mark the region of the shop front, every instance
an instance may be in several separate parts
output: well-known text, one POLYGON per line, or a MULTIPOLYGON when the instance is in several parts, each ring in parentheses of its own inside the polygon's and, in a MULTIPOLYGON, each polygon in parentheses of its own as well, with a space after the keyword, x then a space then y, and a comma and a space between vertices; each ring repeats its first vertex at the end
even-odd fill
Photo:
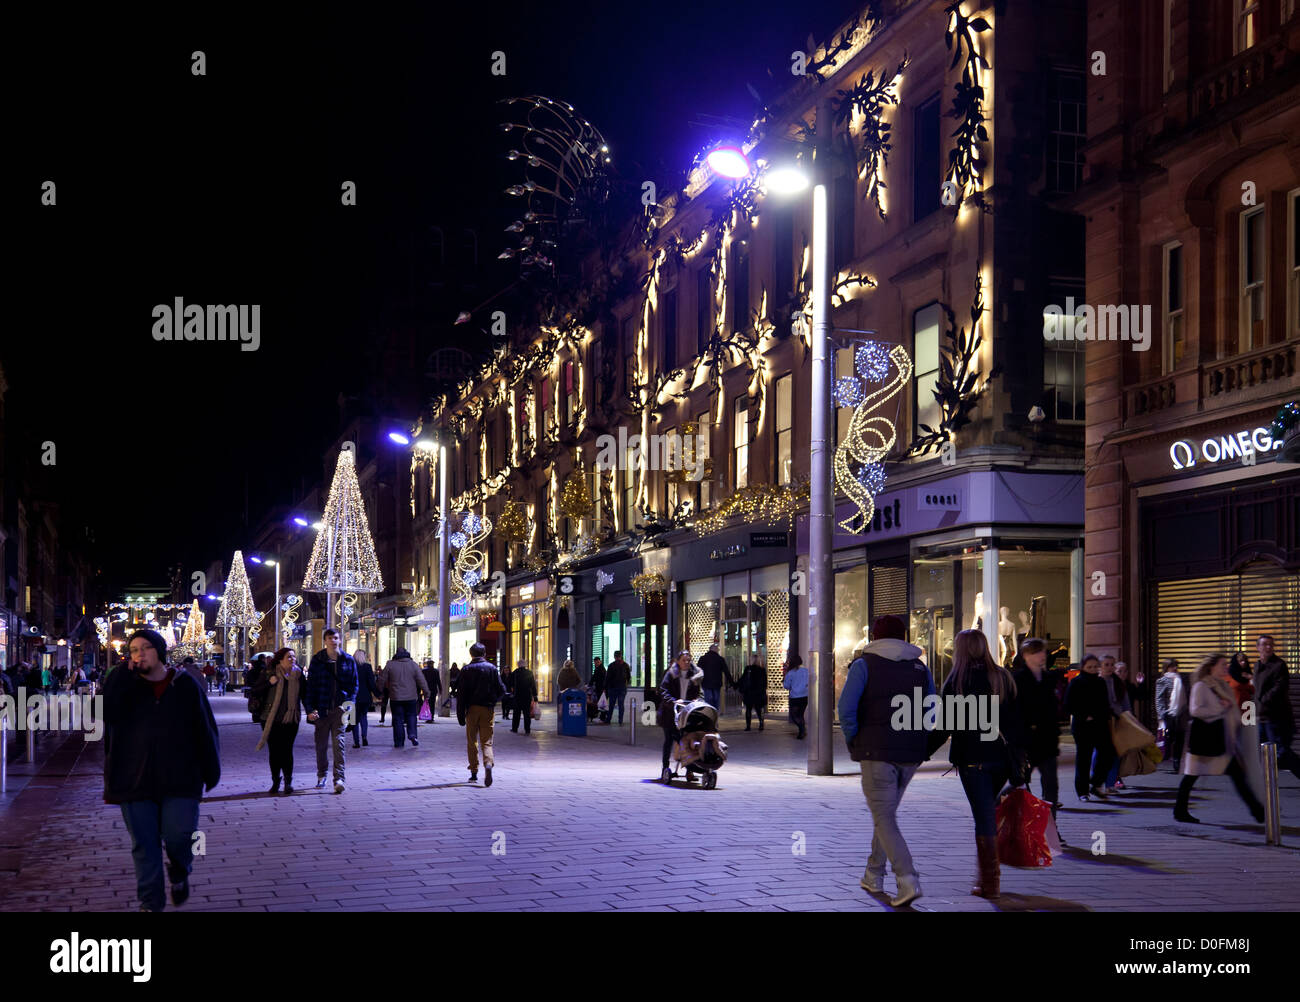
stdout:
POLYGON ((550 582, 545 577, 507 589, 506 640, 503 659, 512 671, 519 661, 525 662, 534 673, 542 700, 549 700, 554 678, 560 666, 554 663, 554 652, 552 646, 552 615, 550 582))

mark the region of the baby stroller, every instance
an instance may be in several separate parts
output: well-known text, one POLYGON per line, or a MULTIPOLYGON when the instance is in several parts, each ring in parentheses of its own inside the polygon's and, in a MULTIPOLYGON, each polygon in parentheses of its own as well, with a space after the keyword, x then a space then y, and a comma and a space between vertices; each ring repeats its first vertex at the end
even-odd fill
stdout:
POLYGON ((679 700, 674 703, 675 723, 679 736, 670 754, 671 768, 664 769, 661 780, 666 783, 676 776, 678 767, 684 767, 688 780, 697 775, 701 776, 704 789, 715 789, 717 782, 716 772, 727 760, 726 746, 717 732, 717 709, 702 700, 689 701, 679 700))

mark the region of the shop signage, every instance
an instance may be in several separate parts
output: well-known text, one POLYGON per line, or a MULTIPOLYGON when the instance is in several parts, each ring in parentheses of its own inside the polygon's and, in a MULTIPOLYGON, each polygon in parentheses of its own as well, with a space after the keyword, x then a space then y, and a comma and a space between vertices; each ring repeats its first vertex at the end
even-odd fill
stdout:
POLYGON ((867 523, 863 529, 863 534, 868 534, 874 531, 878 531, 901 528, 901 505, 899 499, 895 498, 891 504, 885 504, 877 507, 871 521, 867 523))
POLYGON ((710 560, 721 560, 743 555, 746 551, 746 547, 741 544, 735 544, 721 549, 716 549, 710 552, 710 560))
POLYGON ((1217 436, 1212 435, 1200 440, 1185 439, 1174 442, 1169 451, 1173 470, 1181 470, 1193 467, 1200 463, 1211 464, 1234 460, 1243 461, 1257 453, 1266 453, 1282 447, 1284 442, 1272 438, 1267 428, 1258 427, 1252 430, 1243 430, 1217 436))
POLYGON ((784 532, 773 532, 769 533, 750 533, 750 546, 755 548, 774 547, 788 547, 788 534, 784 532))

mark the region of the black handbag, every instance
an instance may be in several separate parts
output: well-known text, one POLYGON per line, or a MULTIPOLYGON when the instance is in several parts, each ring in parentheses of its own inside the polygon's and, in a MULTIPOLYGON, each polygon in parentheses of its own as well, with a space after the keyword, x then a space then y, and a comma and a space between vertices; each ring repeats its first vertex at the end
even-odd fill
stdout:
POLYGON ((1223 719, 1209 721, 1193 717, 1191 723, 1189 738, 1189 751, 1191 755, 1206 757, 1216 757, 1226 754, 1226 739, 1223 719))
POLYGON ((1003 743, 1008 776, 1008 780, 1012 786, 1026 786, 1031 778, 1032 767, 1027 752, 1024 748, 1012 744, 999 732, 1000 737, 1003 743))

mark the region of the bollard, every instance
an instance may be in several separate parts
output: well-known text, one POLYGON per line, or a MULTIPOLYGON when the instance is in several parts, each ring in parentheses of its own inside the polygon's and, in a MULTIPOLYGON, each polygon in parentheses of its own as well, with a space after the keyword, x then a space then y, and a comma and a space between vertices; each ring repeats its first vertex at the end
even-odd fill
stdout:
POLYGON ((630 736, 629 743, 635 747, 636 742, 636 730, 639 713, 636 697, 632 696, 630 699, 630 736))
POLYGON ((9 715, 7 711, 0 714, 0 795, 4 795, 7 791, 8 742, 8 721, 9 715))
POLYGON ((1278 792, 1277 745, 1271 742, 1261 745, 1261 753, 1263 761, 1265 804, 1266 845, 1281 845, 1280 805, 1278 792))
POLYGON ((30 763, 34 762, 35 758, 36 732, 35 727, 35 711, 28 714, 27 723, 27 762, 30 763))

